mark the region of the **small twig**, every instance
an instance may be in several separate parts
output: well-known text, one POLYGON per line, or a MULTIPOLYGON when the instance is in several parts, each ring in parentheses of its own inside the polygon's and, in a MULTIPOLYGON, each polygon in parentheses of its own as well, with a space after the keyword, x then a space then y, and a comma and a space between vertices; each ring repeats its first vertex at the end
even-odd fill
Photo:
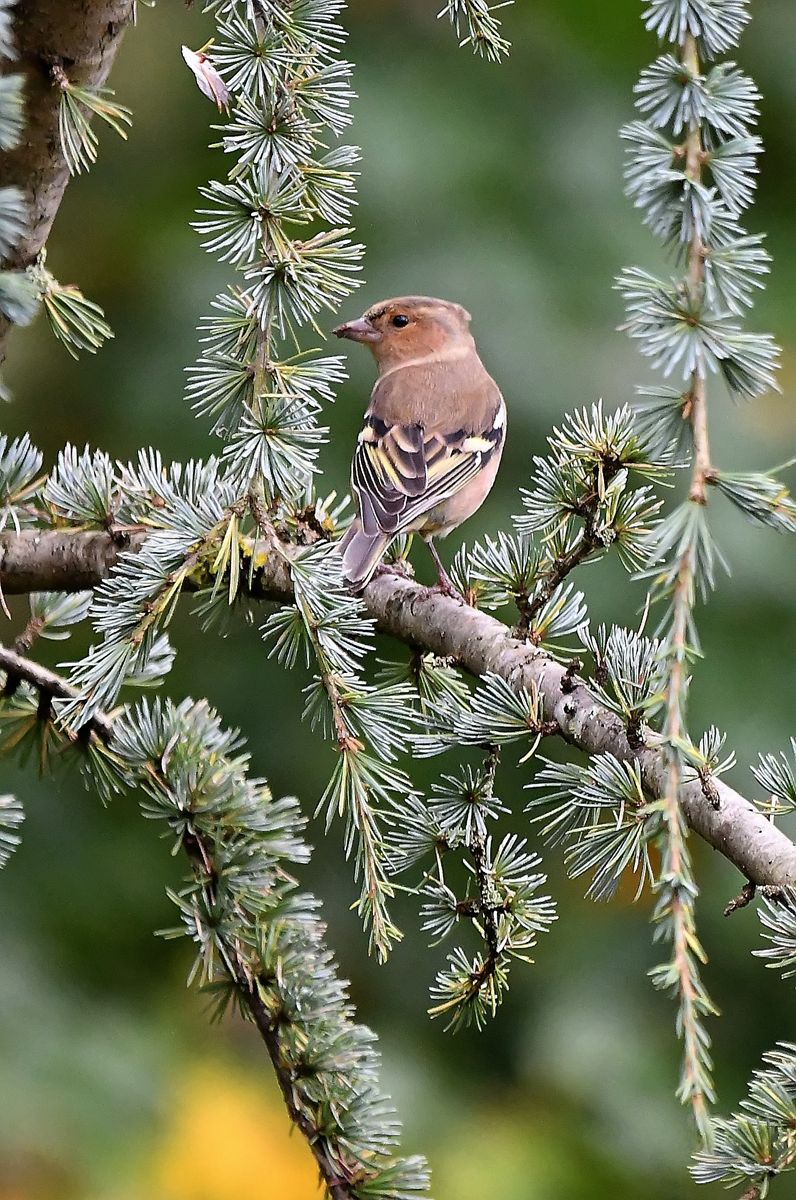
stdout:
MULTIPOLYGON (((52 699, 74 699, 80 696, 80 692, 65 681, 60 675, 4 646, 0 646, 0 669, 6 671, 8 676, 30 683, 46 701, 48 714, 52 699)), ((112 736, 113 724, 111 717, 103 713, 96 713, 87 723, 93 732, 106 744, 110 742, 112 736)))
POLYGON ((478 908, 484 931, 484 936, 489 953, 488 961, 490 966, 489 974, 494 969, 499 953, 498 927, 496 915, 500 907, 499 901, 495 894, 493 880, 486 857, 485 840, 480 834, 473 833, 468 844, 468 849, 472 858, 479 893, 478 908))
POLYGON ((590 531, 589 520, 581 534, 581 538, 567 555, 556 560, 541 587, 536 591, 533 600, 522 606, 520 610, 520 620, 517 627, 518 637, 533 637, 533 621, 565 578, 593 552, 599 544, 598 540, 590 531))
MULTIPOLYGON (((535 641, 533 626, 533 621, 565 578, 603 544, 595 528, 595 522, 598 514, 600 493, 597 487, 597 468, 595 468, 595 481, 593 489, 583 500, 578 510, 578 515, 584 522, 580 537, 568 553, 554 562, 542 585, 537 589, 531 602, 526 596, 516 602, 521 616, 517 628, 517 636, 535 641)), ((612 459, 602 461, 602 473, 605 483, 610 482, 620 469, 620 464, 612 459)))
POLYGON ((703 768, 697 772, 701 787, 702 793, 714 809, 719 810, 721 802, 720 796, 713 777, 709 770, 703 768))
MULTIPOLYGON (((478 892, 477 904, 488 952, 480 974, 481 983, 495 971, 500 952, 497 914, 501 908, 500 898, 495 889, 494 878, 486 851, 486 838, 474 829, 468 841, 468 850, 472 858, 478 892)), ((493 793, 495 776, 500 757, 499 749, 493 745, 488 751, 484 761, 484 766, 486 777, 486 791, 490 797, 493 793)))
MULTIPOLYGON (((705 1130, 708 1118, 708 1097, 701 1062, 704 1052, 699 1023, 706 1010, 706 996, 699 994, 697 956, 693 949, 695 938, 693 901, 688 889, 682 885, 690 877, 690 865, 681 819, 683 779, 681 759, 676 752, 670 751, 663 798, 663 816, 666 828, 666 887, 667 903, 659 908, 671 927, 672 965, 676 973, 680 1024, 684 1048, 683 1069, 683 1094, 690 1103, 698 1129, 705 1130)), ((672 617, 668 648, 669 668, 664 732, 671 746, 684 736, 689 631, 695 591, 691 544, 680 554, 672 596, 672 617)), ((692 375, 687 410, 692 432, 694 455, 689 501, 704 505, 706 473, 711 469, 707 425, 705 371, 696 368, 692 375)), ((695 231, 688 249, 687 279, 689 288, 696 297, 703 292, 705 276, 704 248, 700 235, 695 231)), ((697 123, 687 135, 685 174, 695 185, 702 181, 703 149, 701 128, 697 123)), ((700 71, 697 40, 689 33, 683 45, 683 63, 692 75, 700 71)), ((700 790, 706 795, 704 782, 700 775, 700 790)), ((718 790, 710 802, 715 809, 718 790)))
POLYGON ((776 902, 792 906, 787 889, 775 885, 759 884, 747 882, 739 894, 726 905, 724 912, 725 917, 741 908, 746 907, 757 895, 776 902))
MULTIPOLYGON (((705 372, 697 369, 692 376, 689 397, 689 418, 692 430, 694 450, 694 458, 689 500, 702 505, 706 504, 706 485, 713 472, 709 444, 707 418, 705 372)), ((686 142, 686 158, 685 173, 688 179, 697 184, 703 179, 704 151, 701 128, 697 125, 689 132, 686 142)), ((688 253, 688 283, 693 292, 700 293, 704 290, 705 274, 705 248, 699 233, 695 230, 688 253)), ((698 75, 700 71, 697 41, 693 36, 687 36, 682 57, 685 64, 693 74, 698 75)))
POLYGON ((757 885, 748 880, 736 897, 730 900, 725 907, 723 915, 726 917, 739 910, 748 906, 754 900, 757 890, 757 885))
POLYGON ((724 910, 724 915, 728 916, 739 909, 746 907, 756 896, 761 896, 779 903, 788 903, 788 894, 786 890, 778 886, 752 883, 748 881, 741 890, 741 892, 727 904, 724 910))
MULTIPOLYGON (((14 649, 16 653, 24 655, 29 652, 44 626, 45 622, 41 617, 31 616, 25 627, 15 640, 14 649)), ((6 698, 14 695, 21 680, 19 676, 9 669, 6 674, 6 678, 2 693, 6 698)))
POLYGON ((25 627, 15 640, 14 644, 14 648, 17 653, 23 655, 28 653, 41 633, 45 625, 44 619, 39 616, 31 616, 25 627))

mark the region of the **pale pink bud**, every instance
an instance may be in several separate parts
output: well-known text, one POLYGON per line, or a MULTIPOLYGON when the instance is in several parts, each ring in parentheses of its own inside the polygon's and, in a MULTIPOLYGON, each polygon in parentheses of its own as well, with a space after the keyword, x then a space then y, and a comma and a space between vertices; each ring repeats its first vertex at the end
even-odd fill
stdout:
POLYGON ((228 110, 230 98, 230 91, 208 57, 202 50, 195 52, 183 44, 182 53, 184 60, 194 75, 199 88, 209 99, 215 103, 220 111, 228 110))

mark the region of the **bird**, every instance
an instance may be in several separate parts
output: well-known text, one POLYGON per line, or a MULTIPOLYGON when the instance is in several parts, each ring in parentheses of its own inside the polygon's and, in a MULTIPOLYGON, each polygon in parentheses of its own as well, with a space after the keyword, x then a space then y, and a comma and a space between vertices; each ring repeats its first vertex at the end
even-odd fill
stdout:
POLYGON ((461 599, 436 550, 433 538, 445 536, 477 511, 494 484, 505 441, 507 415, 504 397, 480 359, 470 328, 471 314, 458 303, 426 296, 403 296, 375 303, 360 318, 338 325, 332 332, 338 337, 365 344, 374 355, 379 371, 353 455, 350 480, 357 513, 340 543, 345 581, 355 591, 361 591, 376 572, 391 541, 400 533, 417 533, 426 542, 437 569, 439 591, 461 599))

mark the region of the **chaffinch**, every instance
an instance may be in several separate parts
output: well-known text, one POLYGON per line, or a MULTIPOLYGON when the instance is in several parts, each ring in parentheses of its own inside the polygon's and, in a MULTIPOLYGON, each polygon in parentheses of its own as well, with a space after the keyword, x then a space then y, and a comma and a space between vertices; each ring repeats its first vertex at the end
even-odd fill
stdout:
POLYGON ((335 328, 335 335, 368 345, 380 369, 352 461, 352 489, 358 513, 341 542, 344 575, 353 589, 363 589, 376 570, 390 541, 399 533, 418 532, 427 544, 437 567, 441 591, 457 595, 433 544, 433 537, 446 535, 478 510, 494 483, 505 439, 506 409, 503 396, 481 362, 469 327, 471 315, 457 303, 426 297, 412 296, 381 301, 359 318, 335 328))

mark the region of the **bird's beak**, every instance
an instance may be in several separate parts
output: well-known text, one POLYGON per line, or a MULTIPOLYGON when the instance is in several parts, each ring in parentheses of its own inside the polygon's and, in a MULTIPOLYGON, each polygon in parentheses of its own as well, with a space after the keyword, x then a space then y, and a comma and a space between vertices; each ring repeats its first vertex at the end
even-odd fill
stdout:
POLYGON ((337 338, 345 338, 357 342, 375 342, 381 337, 379 332, 366 316, 354 320, 335 327, 332 331, 337 338))

